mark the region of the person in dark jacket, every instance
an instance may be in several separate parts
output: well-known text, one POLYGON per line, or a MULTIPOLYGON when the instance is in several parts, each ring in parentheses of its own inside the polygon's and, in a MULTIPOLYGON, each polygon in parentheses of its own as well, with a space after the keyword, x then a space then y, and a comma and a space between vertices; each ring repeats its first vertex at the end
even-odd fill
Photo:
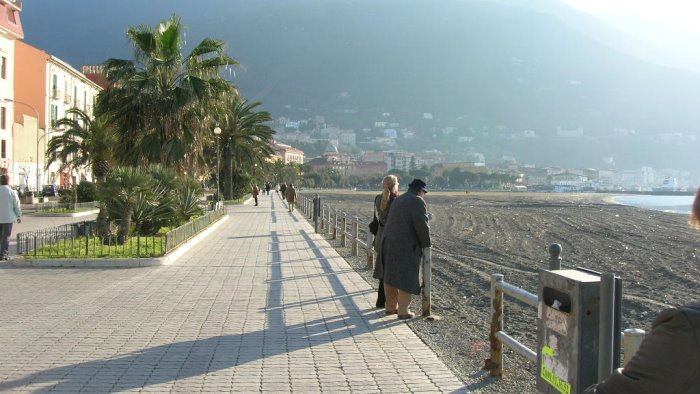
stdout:
MULTIPOLYGON (((655 394, 659 393, 670 394, 700 394, 700 300, 692 303, 681 307, 663 310, 655 319, 650 333, 644 340, 635 354, 623 369, 619 369, 601 383, 589 387, 584 393, 591 394, 655 394)), ((700 188, 695 197, 691 218, 691 223, 696 229, 700 229, 700 188)))
MULTIPOLYGON (((376 196, 374 202, 374 211, 379 223, 378 230, 374 237, 373 246, 377 256, 373 274, 374 278, 379 279, 378 294, 376 304, 376 308, 385 308, 386 304, 386 300, 383 277, 384 275, 384 266, 382 256, 382 237, 384 232, 384 228, 388 218, 389 210, 393 201, 398 197, 398 188, 399 184, 398 179, 395 175, 386 175, 382 181, 382 193, 376 196)), ((396 313, 396 309, 385 310, 389 314, 396 313)))
POLYGON ((419 274, 423 248, 431 246, 429 219, 425 202, 423 197, 427 192, 427 184, 419 179, 414 179, 409 185, 409 191, 396 198, 392 204, 383 233, 382 244, 382 258, 384 265, 384 284, 386 296, 386 303, 385 307, 388 312, 397 311, 399 319, 409 319, 415 315, 409 311, 412 294, 419 295, 421 290, 419 274))

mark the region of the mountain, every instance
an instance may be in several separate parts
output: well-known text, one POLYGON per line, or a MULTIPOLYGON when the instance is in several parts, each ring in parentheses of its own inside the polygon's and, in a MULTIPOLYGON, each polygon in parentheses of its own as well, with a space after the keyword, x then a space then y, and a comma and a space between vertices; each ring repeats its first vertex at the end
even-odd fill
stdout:
POLYGON ((433 113, 435 126, 493 127, 499 125, 512 130, 532 129, 545 138, 555 134, 557 127, 585 129, 586 135, 605 137, 614 128, 632 129, 643 135, 670 133, 698 134, 700 119, 700 75, 649 63, 614 49, 635 42, 596 19, 572 9, 555 0, 490 1, 442 0, 203 0, 196 2, 165 0, 102 2, 97 7, 94 0, 73 0, 69 2, 25 2, 22 16, 27 41, 73 64, 98 63, 109 57, 123 58, 132 56, 124 35, 128 26, 156 23, 178 13, 188 27, 187 40, 190 44, 208 36, 222 39, 230 45, 229 53, 243 64, 233 78, 246 97, 262 101, 275 116, 286 113, 324 115, 327 119, 358 128, 369 127, 385 111, 393 117, 423 133, 422 113, 433 113))

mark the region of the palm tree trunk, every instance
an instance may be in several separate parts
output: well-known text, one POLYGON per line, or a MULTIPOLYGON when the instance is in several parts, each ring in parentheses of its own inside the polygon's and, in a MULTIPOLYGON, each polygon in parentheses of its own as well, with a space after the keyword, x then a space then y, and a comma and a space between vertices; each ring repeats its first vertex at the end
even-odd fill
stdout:
POLYGON ((107 204, 103 201, 99 201, 99 212, 96 219, 96 223, 98 235, 100 237, 102 244, 110 244, 111 233, 109 225, 109 217, 107 209, 107 204))
POLYGON ((122 214, 122 218, 121 218, 119 231, 118 240, 121 244, 127 244, 129 236, 129 232, 131 225, 131 217, 133 213, 131 206, 126 206, 122 214))

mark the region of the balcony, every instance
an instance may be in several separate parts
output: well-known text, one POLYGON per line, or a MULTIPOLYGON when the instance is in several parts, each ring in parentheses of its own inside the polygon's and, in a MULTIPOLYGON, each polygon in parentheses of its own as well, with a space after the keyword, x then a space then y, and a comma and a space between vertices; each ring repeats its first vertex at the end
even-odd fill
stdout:
POLYGON ((82 100, 76 100, 75 105, 76 108, 82 109, 84 110, 83 104, 82 100))
POLYGON ((21 11, 22 9, 22 0, 5 0, 5 2, 13 8, 18 11, 21 11))
POLYGON ((51 98, 55 100, 58 100, 63 96, 63 92, 59 90, 53 90, 52 93, 51 98))
POLYGON ((71 104, 72 102, 72 96, 70 94, 66 93, 64 96, 64 103, 67 104, 71 104))

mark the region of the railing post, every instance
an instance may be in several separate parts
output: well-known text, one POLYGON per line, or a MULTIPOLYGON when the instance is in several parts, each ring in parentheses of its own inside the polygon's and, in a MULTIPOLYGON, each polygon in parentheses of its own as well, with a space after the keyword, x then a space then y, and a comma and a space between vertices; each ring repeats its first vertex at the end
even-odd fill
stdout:
POLYGON ((351 249, 352 256, 358 256, 358 234, 359 230, 358 227, 359 219, 356 215, 353 220, 352 230, 351 249))
POLYGON ((601 382, 612 374, 613 370, 614 323, 614 321, 615 278, 614 274, 608 273, 601 274, 600 291, 600 318, 599 339, 598 382, 601 382))
POLYGON ((634 328, 632 329, 627 329, 624 331, 623 342, 624 353, 623 366, 624 367, 636 353, 645 337, 647 333, 643 330, 634 328))
POLYGON ((319 214, 321 210, 320 208, 321 206, 321 202, 320 197, 316 194, 313 201, 313 217, 314 227, 315 233, 319 233, 319 214))
POLYGON ((561 259, 560 254, 561 256, 562 249, 561 244, 554 243, 549 246, 549 252, 550 256, 549 263, 549 270, 561 270, 561 259))
POLYGON ((341 227, 340 231, 341 241, 341 247, 346 247, 347 245, 347 236, 346 231, 347 219, 347 215, 344 211, 343 214, 341 221, 341 227))
POLYGON ((334 216, 332 234, 333 234, 332 239, 337 239, 338 227, 338 210, 336 209, 334 209, 334 216))
POLYGON ((431 316, 431 250, 430 246, 422 249, 422 264, 423 288, 421 293, 422 297, 422 316, 427 317, 431 316))
POLYGON ((502 344, 496 336, 496 333, 503 330, 503 292, 497 285, 503 282, 504 275, 500 274, 492 274, 491 279, 491 300, 492 316, 489 335, 491 352, 491 357, 487 362, 487 366, 490 371, 491 376, 501 377, 503 372, 503 361, 502 344))
POLYGON ((327 212, 327 225, 328 231, 326 231, 330 234, 332 234, 332 208, 329 206, 328 205, 327 212))

